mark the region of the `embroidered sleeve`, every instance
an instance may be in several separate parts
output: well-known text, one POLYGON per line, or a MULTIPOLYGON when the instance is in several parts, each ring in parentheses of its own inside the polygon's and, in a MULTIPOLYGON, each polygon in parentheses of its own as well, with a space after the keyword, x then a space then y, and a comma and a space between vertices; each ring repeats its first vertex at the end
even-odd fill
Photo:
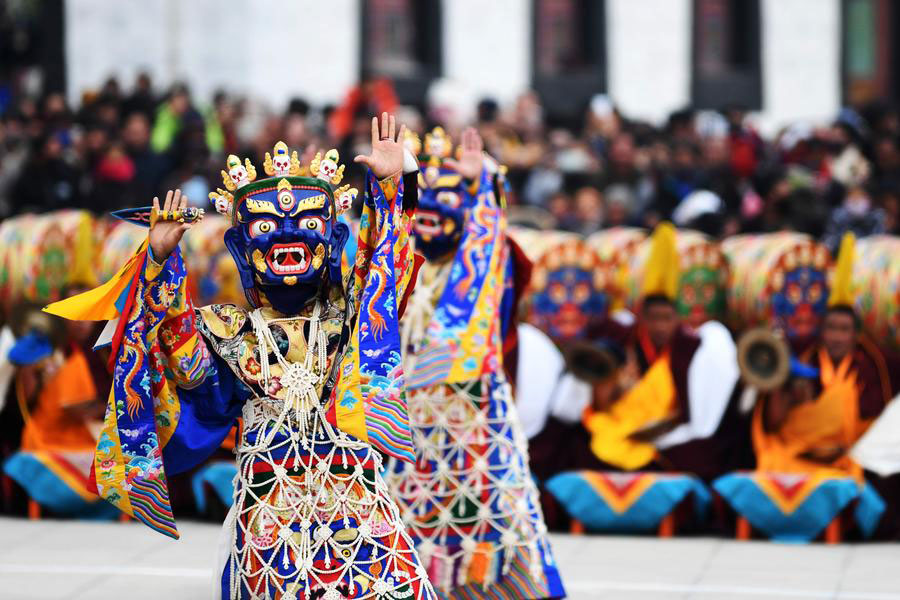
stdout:
POLYGON ((407 412, 405 389, 401 360, 399 306, 414 274, 414 263, 410 246, 410 233, 415 202, 403 202, 404 185, 401 177, 379 181, 369 172, 364 207, 360 223, 359 243, 350 296, 358 310, 346 348, 340 363, 337 383, 332 392, 327 411, 329 420, 341 430, 369 443, 386 454, 410 461, 414 459, 407 412))
POLYGON ((434 316, 425 333, 414 372, 408 373, 407 385, 411 388, 471 381, 485 373, 498 371, 502 358, 498 313, 504 288, 505 265, 504 256, 504 239, 505 223, 502 210, 497 200, 489 173, 485 169, 482 173, 477 196, 466 199, 468 210, 462 238, 451 265, 447 283, 438 300, 434 316))
POLYGON ((159 347, 165 358, 166 376, 182 388, 191 389, 204 381, 210 364, 210 357, 203 340, 197 331, 194 307, 187 291, 186 278, 179 248, 161 266, 149 251, 145 271, 146 286, 144 290, 144 304, 148 309, 149 320, 158 328, 159 347))
MULTIPOLYGON (((395 278, 394 290, 398 299, 404 298, 413 279, 415 263, 411 245, 411 233, 416 203, 404 200, 405 189, 404 180, 399 174, 379 181, 370 171, 367 175, 365 199, 360 220, 356 259, 351 287, 353 294, 354 305, 359 306, 373 258, 374 250, 389 236, 392 242, 390 255, 384 257, 391 260, 395 278)), ((409 192, 416 195, 416 189, 409 192)))
POLYGON ((176 428, 193 420, 184 418, 185 406, 180 398, 177 385, 186 385, 199 392, 205 388, 210 395, 219 395, 218 377, 205 377, 211 362, 205 346, 197 337, 190 303, 185 292, 186 268, 178 249, 163 264, 156 263, 148 251, 138 258, 142 265, 130 282, 112 346, 113 384, 109 394, 107 411, 94 458, 93 473, 99 495, 123 511, 158 531, 172 537, 178 537, 170 505, 163 459, 163 450, 175 434, 176 428))

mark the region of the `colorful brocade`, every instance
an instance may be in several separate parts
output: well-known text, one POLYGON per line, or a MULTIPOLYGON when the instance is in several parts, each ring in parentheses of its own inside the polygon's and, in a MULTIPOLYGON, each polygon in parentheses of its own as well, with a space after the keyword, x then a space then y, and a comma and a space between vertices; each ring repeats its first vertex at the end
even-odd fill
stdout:
POLYGON ((474 205, 469 210, 464 233, 452 264, 448 280, 435 309, 433 318, 426 329, 417 357, 415 370, 409 376, 408 387, 412 389, 443 383, 462 383, 499 369, 500 354, 498 309, 504 289, 502 282, 506 265, 503 260, 505 244, 505 218, 502 210, 495 200, 489 174, 484 171, 474 205))
POLYGON ((93 471, 99 495, 123 511, 158 531, 172 537, 178 537, 169 501, 162 451, 178 424, 181 404, 175 386, 190 388, 203 381, 211 362, 206 347, 198 338, 193 319, 193 308, 185 292, 185 268, 177 249, 163 266, 156 264, 143 252, 143 273, 131 283, 130 296, 119 320, 113 355, 113 382, 103 428, 98 440, 93 471))
POLYGON ((431 580, 441 597, 496 599, 558 598, 566 596, 546 536, 537 490, 528 466, 527 444, 517 416, 511 388, 504 374, 502 360, 503 309, 514 310, 512 302, 503 302, 514 271, 505 233, 503 214, 494 197, 491 179, 484 173, 455 258, 448 263, 424 266, 403 322, 404 362, 410 375, 409 413, 416 449, 416 464, 393 463, 387 470, 386 479, 431 580))
POLYGON ((328 420, 341 430, 369 443, 390 456, 410 461, 415 460, 408 421, 399 327, 390 326, 398 321, 400 306, 414 272, 414 259, 409 245, 414 205, 403 206, 403 180, 381 182, 390 189, 383 191, 373 175, 368 173, 366 200, 361 218, 356 261, 350 285, 350 297, 357 305, 357 314, 349 344, 339 367, 339 377, 327 409, 328 420))

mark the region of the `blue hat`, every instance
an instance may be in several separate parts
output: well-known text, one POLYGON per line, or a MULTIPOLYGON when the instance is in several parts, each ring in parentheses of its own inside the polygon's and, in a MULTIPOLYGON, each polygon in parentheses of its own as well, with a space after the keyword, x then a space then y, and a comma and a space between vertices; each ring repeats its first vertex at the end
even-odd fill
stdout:
POLYGON ((17 340, 9 352, 8 358, 10 362, 17 366, 25 366, 34 364, 48 357, 52 354, 53 350, 52 344, 49 338, 44 334, 36 331, 32 331, 17 340))
POLYGON ((796 377, 808 379, 815 379, 819 377, 820 369, 799 361, 796 357, 791 357, 790 362, 790 373, 792 377, 796 377))

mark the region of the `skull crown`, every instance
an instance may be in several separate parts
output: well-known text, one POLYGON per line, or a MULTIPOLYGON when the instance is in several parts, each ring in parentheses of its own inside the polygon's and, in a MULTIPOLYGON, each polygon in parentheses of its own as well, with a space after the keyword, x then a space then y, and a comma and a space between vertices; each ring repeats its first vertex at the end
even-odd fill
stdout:
MULTIPOLYGON (((263 167, 264 172, 270 177, 303 176, 312 176, 336 186, 341 183, 345 166, 339 163, 339 152, 335 149, 329 149, 323 157, 321 152, 317 153, 308 166, 301 165, 297 150, 291 152, 285 142, 279 140, 274 146, 271 153, 266 152, 263 167)), ((209 199, 219 213, 230 218, 234 212, 234 192, 257 179, 256 167, 246 158, 242 164, 240 157, 232 154, 226 158, 226 169, 221 171, 222 178, 225 189, 218 188, 209 194, 209 199)), ((345 186, 335 189, 336 206, 339 214, 349 210, 358 193, 356 189, 345 186)))
POLYGON ((324 158, 321 153, 317 153, 311 162, 309 168, 311 174, 320 179, 336 185, 340 184, 343 177, 344 166, 338 164, 339 158, 339 152, 335 149, 330 149, 325 153, 324 158))
POLYGON ((265 155, 264 168, 265 173, 270 176, 292 176, 301 175, 301 168, 298 154, 296 150, 290 153, 288 147, 283 141, 279 141, 274 146, 272 156, 268 151, 265 155))

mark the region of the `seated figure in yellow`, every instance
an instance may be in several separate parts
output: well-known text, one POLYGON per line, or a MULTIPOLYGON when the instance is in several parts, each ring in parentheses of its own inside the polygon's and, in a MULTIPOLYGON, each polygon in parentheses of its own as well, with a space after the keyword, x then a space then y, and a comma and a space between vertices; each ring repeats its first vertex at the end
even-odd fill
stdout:
POLYGON ((851 281, 855 252, 855 238, 847 233, 842 241, 826 311, 819 340, 806 350, 800 357, 803 362, 818 368, 819 374, 812 382, 790 381, 788 393, 780 390, 758 406, 754 418, 753 437, 759 470, 774 472, 812 472, 822 468, 831 468, 862 480, 862 469, 846 454, 900 388, 900 372, 896 359, 870 342, 860 331, 860 320, 853 308, 855 299, 851 281))
POLYGON ((28 386, 27 380, 44 378, 43 384, 35 381, 37 398, 23 429, 22 449, 28 451, 86 452, 92 455, 96 441, 88 426, 88 418, 92 408, 96 408, 100 397, 92 379, 84 354, 78 349, 67 357, 56 356, 47 358, 43 367, 28 366, 20 376, 21 387, 28 386), (43 375, 37 372, 32 376, 31 369, 43 369, 43 375))
POLYGON ((719 439, 714 439, 738 378, 734 344, 728 331, 718 322, 710 321, 696 331, 689 331, 681 322, 676 309, 678 262, 674 227, 663 223, 654 232, 642 286, 642 297, 635 325, 624 327, 610 319, 603 325, 601 335, 619 347, 624 358, 624 366, 602 383, 594 381, 594 403, 585 410, 583 425, 591 436, 590 447, 593 454, 608 468, 631 470, 653 467, 662 469, 684 471, 708 478, 723 471, 716 459, 733 453, 722 450, 719 439))
POLYGON ((870 536, 883 523, 894 519, 885 514, 886 503, 882 500, 883 490, 865 481, 863 469, 851 456, 852 448, 896 392, 897 367, 888 365, 888 356, 861 335, 859 320, 852 307, 853 301, 849 278, 853 252, 852 233, 843 241, 819 338, 791 364, 791 375, 785 383, 757 402, 752 419, 752 436, 757 465, 756 471, 729 474, 714 482, 714 488, 750 525, 773 539, 804 541, 815 539, 829 524, 842 525, 836 519, 851 502, 855 502, 853 514, 856 525, 864 536, 870 536))

